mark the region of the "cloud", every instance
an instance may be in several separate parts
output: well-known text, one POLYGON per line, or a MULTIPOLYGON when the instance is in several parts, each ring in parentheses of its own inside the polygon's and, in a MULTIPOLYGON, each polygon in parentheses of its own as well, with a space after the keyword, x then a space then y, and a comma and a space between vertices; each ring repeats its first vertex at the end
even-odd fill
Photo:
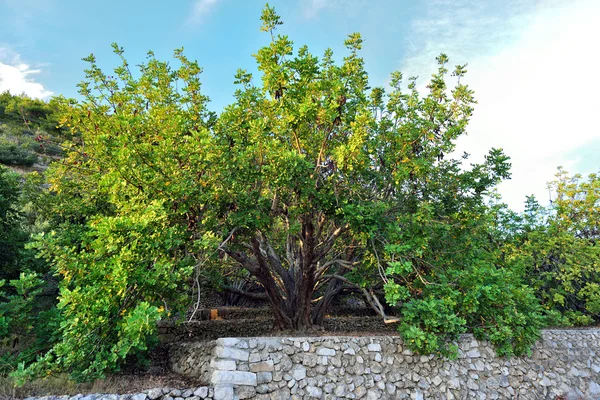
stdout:
POLYGON ((220 0, 195 0, 192 7, 192 11, 187 21, 188 24, 197 24, 203 20, 211 11, 216 5, 220 0))
POLYGON ((51 96, 53 93, 44 88, 42 84, 35 81, 34 76, 42 72, 41 70, 33 68, 29 65, 21 62, 19 57, 5 49, 0 49, 0 58, 5 59, 7 54, 13 54, 10 61, 4 62, 0 61, 0 92, 10 91, 13 94, 25 94, 33 98, 45 98, 51 96))
POLYGON ((432 61, 439 52, 445 51, 456 64, 470 61, 466 80, 474 91, 478 102, 466 137, 459 140, 458 149, 473 154, 476 162, 492 147, 501 147, 512 159, 512 179, 501 184, 499 188, 504 200, 514 209, 520 210, 526 195, 534 194, 542 204, 548 202, 547 182, 553 179, 557 166, 562 165, 570 172, 590 173, 579 169, 584 165, 600 170, 600 156, 595 162, 581 163, 581 150, 600 136, 600 129, 596 120, 599 106, 600 80, 594 79, 600 56, 596 51, 596 38, 600 37, 600 25, 596 22, 600 13, 600 2, 583 0, 567 2, 549 1, 515 1, 508 7, 493 2, 436 0, 426 18, 414 21, 414 33, 409 39, 413 44, 407 57, 403 60, 401 70, 424 77, 429 76, 435 67, 432 61))

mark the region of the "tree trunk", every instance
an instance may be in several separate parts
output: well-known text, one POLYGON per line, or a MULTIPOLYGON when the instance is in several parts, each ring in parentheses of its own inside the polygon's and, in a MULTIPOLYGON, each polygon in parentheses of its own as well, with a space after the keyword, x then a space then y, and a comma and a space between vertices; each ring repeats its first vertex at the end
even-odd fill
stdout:
POLYGON ((321 300, 317 304, 312 311, 312 321, 313 325, 322 326, 327 310, 329 309, 334 299, 345 289, 343 284, 341 281, 333 279, 328 282, 327 288, 321 300))
POLYGON ((281 259, 269 242, 266 236, 260 232, 251 238, 251 243, 244 246, 252 251, 248 253, 232 250, 226 247, 220 248, 233 258, 256 278, 265 290, 266 296, 270 303, 277 328, 281 330, 309 330, 313 325, 322 323, 323 315, 338 292, 336 283, 330 282, 326 294, 313 312, 312 305, 313 295, 325 265, 333 265, 323 261, 330 251, 336 239, 345 231, 348 227, 334 227, 325 237, 321 237, 322 231, 322 225, 318 223, 316 231, 312 216, 302 219, 302 226, 300 234, 295 237, 291 235, 287 238, 285 264, 281 259))

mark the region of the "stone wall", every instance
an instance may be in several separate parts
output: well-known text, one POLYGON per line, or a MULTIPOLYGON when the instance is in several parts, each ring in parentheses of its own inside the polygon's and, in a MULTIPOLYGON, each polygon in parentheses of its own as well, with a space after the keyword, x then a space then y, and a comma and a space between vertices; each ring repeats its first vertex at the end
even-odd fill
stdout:
POLYGON ((205 387, 199 387, 190 389, 154 388, 138 393, 120 394, 103 394, 99 393, 85 394, 79 394, 72 396, 67 395, 59 396, 27 397, 25 400, 176 400, 199 400, 212 399, 214 392, 213 388, 205 387))
POLYGON ((460 354, 456 360, 416 355, 406 348, 398 336, 362 337, 294 337, 226 338, 204 344, 173 344, 171 360, 177 371, 210 377, 209 384, 213 387, 215 400, 248 399, 266 400, 287 399, 554 399, 600 399, 600 329, 581 330, 545 330, 531 357, 505 359, 496 357, 493 349, 486 343, 479 342, 470 335, 465 335, 459 340, 460 354), (209 351, 212 355, 211 362, 206 362, 209 351), (204 367, 196 367, 199 359, 204 367))
POLYGON ((211 363, 214 359, 215 341, 206 341, 204 342, 185 342, 169 346, 168 352, 169 354, 169 364, 171 369, 177 373, 189 376, 199 377, 205 382, 210 382, 212 371, 211 363))

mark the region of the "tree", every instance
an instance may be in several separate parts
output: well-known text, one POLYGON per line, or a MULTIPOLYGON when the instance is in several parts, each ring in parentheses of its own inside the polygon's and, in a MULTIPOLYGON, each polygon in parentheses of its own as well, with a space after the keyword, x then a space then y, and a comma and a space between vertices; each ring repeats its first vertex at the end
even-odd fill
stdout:
POLYGON ((590 174, 586 181, 581 175, 571 176, 560 167, 555 181, 549 184, 556 197, 549 209, 542 208, 532 197, 528 203, 528 213, 520 239, 522 244, 514 256, 525 266, 524 275, 531 286, 535 288, 546 309, 559 315, 563 315, 570 324, 584 325, 593 324, 599 320, 600 310, 600 249, 598 242, 600 235, 600 179, 598 174, 590 174))
MULTIPOLYGON (((266 7, 262 14, 263 30, 271 35, 271 43, 255 54, 263 85, 256 86, 250 73, 239 71, 236 78, 241 87, 236 93, 236 103, 225 110, 215 127, 217 142, 226 163, 216 173, 223 195, 214 202, 219 205, 218 225, 225 240, 219 247, 221 251, 251 273, 265 289, 279 327, 283 329, 305 329, 320 322, 331 301, 344 290, 360 290, 381 314, 385 311, 374 290, 365 288, 365 283, 382 268, 378 253, 384 250, 377 233, 388 230, 399 211, 413 212, 418 200, 417 194, 426 178, 438 169, 438 161, 453 149, 453 141, 464 132, 473 102, 471 90, 459 83, 449 96, 445 82, 447 56, 439 56, 440 68, 429 86, 429 95, 421 99, 413 80, 404 94, 401 73, 392 75, 392 92, 386 96, 382 88, 368 89, 368 78, 359 54, 363 42, 358 34, 351 34, 345 44, 350 54, 337 66, 331 51, 327 49, 321 61, 302 46, 294 56, 291 41, 285 36, 274 34, 281 21, 271 8, 266 7)), ((460 65, 454 74, 460 78, 465 71, 460 65)))
MULTIPOLYGON (((428 254, 422 249, 433 248, 441 234, 447 240, 454 224, 461 224, 462 236, 452 242, 457 246, 474 231, 481 235, 480 225, 468 223, 483 209, 482 199, 497 182, 508 176, 508 158, 494 148, 483 163, 462 170, 463 159, 449 160, 456 139, 465 132, 474 101, 472 91, 461 81, 466 67, 458 65, 452 74, 458 81, 452 90, 446 85, 448 57, 441 55, 425 96, 418 93, 415 77, 405 87, 400 72, 393 73, 388 95, 383 88, 370 88, 360 52, 363 43, 359 33, 351 34, 345 43, 348 53, 339 64, 328 49, 320 60, 303 45, 295 54, 289 37, 275 33, 281 19, 268 5, 262 12, 262 28, 272 40, 255 55, 261 77, 258 83, 248 71, 237 71, 235 101, 218 116, 207 109, 208 98, 201 93, 200 66, 176 50, 177 68, 156 59, 151 52, 137 75, 131 72, 122 48, 114 45, 114 52, 122 59, 113 76, 104 74, 93 55, 87 57, 86 81, 79 85, 83 101, 60 99, 61 124, 76 135, 65 158, 49 170, 49 181, 57 197, 54 208, 60 228, 38 237, 37 246, 62 277, 60 300, 63 340, 29 371, 69 370, 79 379, 91 379, 116 368, 131 353, 144 350, 157 320, 182 306, 181 295, 209 268, 242 267, 263 289, 279 328, 302 330, 320 324, 334 298, 345 291, 360 291, 384 318, 387 308, 379 298, 384 283, 391 303, 408 302, 403 292, 418 298, 433 286, 419 287, 417 282, 436 275, 441 270, 427 267, 443 249, 428 254), (391 282, 399 258, 411 254, 416 269, 407 285, 391 282)), ((517 279, 493 273, 488 261, 487 270, 468 265, 489 286, 512 282, 516 299, 522 292, 517 279)), ((446 280, 457 274, 466 283, 468 276, 458 272, 479 249, 476 243, 450 262, 446 280)), ((495 291, 489 307, 498 307, 495 291)))
POLYGON ((19 253, 27 239, 27 235, 22 231, 20 223, 21 215, 19 207, 19 198, 21 190, 20 176, 9 169, 0 165, 0 272, 0 278, 16 278, 18 274, 19 253))

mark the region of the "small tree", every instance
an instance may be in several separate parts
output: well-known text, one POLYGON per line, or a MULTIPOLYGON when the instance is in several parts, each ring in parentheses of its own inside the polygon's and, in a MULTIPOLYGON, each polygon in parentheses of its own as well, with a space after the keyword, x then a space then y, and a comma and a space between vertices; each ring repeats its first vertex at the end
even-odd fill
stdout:
POLYGON ((595 323, 599 320, 600 310, 600 248, 598 244, 600 237, 600 179, 598 174, 590 174, 587 180, 580 175, 569 176, 567 172, 561 168, 557 174, 557 179, 549 184, 556 198, 548 209, 541 208, 534 199, 530 199, 528 208, 529 212, 521 236, 522 246, 516 250, 516 256, 525 267, 525 276, 530 285, 536 289, 539 297, 547 310, 563 315, 570 324, 587 325, 595 323))

